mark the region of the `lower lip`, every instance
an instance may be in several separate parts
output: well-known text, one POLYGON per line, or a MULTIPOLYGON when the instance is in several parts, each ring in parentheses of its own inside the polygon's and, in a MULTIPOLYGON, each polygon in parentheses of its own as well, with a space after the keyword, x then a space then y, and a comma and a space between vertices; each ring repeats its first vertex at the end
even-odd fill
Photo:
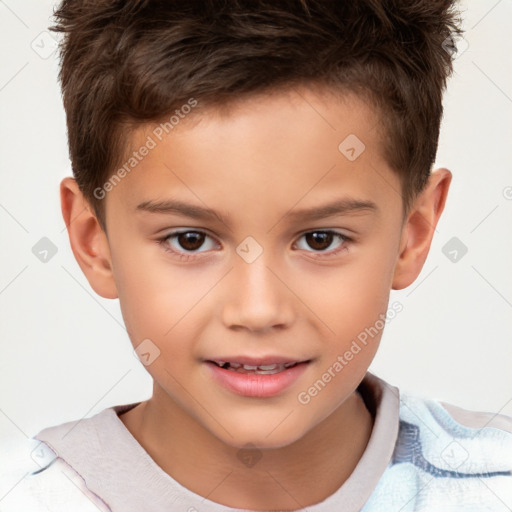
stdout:
POLYGON ((309 365, 309 361, 300 363, 293 367, 274 374, 245 374, 230 370, 224 369, 214 363, 207 361, 206 364, 210 369, 214 378, 223 386, 229 390, 241 396, 265 398, 277 395, 293 384, 304 372, 309 365))

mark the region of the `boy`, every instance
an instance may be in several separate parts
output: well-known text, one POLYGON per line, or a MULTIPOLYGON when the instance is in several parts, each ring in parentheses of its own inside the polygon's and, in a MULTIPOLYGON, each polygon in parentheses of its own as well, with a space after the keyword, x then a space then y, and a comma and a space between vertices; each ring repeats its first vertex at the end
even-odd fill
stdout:
POLYGON ((57 30, 64 32, 61 75, 74 177, 61 181, 62 210, 74 255, 94 290, 104 298, 118 298, 131 342, 154 381, 153 396, 144 402, 115 406, 89 418, 45 429, 35 436, 31 445, 42 462, 1 503, 1 510, 203 511, 248 510, 373 511, 508 510, 512 507, 512 418, 470 412, 405 394, 367 371, 378 347, 385 321, 397 312, 397 304, 389 304, 390 290, 407 288, 420 273, 447 196, 452 174, 445 168, 432 172, 442 112, 441 98, 451 67, 450 40, 459 31, 450 1, 388 2, 384 1, 158 2, 151 0, 106 1, 64 0, 57 12, 57 30))

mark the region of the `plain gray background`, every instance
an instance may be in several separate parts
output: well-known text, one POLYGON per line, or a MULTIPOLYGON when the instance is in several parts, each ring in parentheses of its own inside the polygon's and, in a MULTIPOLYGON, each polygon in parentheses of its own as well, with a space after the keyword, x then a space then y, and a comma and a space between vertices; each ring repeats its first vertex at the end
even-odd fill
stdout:
MULTIPOLYGON (((57 81, 58 63, 51 36, 46 32, 55 2, 50 0, 0 0, 1 49, 0 84, 1 128, 0 137, 1 172, 0 205, 1 252, 0 281, 0 433, 4 436, 32 435, 47 426, 92 415, 109 406, 147 399, 151 393, 151 379, 140 362, 136 359, 122 321, 118 300, 104 300, 93 292, 74 259, 60 211, 59 181, 71 172, 68 157, 64 113, 57 81), (32 251, 44 236, 53 242, 57 252, 44 263, 32 251)), ((466 31, 445 98, 445 110, 436 167, 447 166, 454 175, 447 205, 420 278, 406 290, 392 293, 390 301, 400 300, 404 310, 386 327, 378 354, 370 370, 397 387, 471 409, 512 414, 512 142, 512 70, 510 65, 512 22, 512 0, 473 0, 460 3, 466 31), (462 256, 461 243, 468 249, 462 256)))

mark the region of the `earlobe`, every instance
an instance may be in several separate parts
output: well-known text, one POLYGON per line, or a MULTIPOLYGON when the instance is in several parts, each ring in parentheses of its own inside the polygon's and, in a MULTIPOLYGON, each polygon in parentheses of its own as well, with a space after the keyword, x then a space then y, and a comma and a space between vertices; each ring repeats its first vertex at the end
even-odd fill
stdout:
POLYGON ((420 273, 427 257, 436 227, 444 208, 452 176, 449 170, 442 168, 432 173, 425 188, 415 201, 404 225, 401 239, 400 252, 395 269, 392 286, 396 290, 402 289, 413 283, 420 273))
POLYGON ((101 296, 105 298, 117 298, 118 294, 113 275, 110 250, 107 237, 91 207, 84 197, 75 180, 69 176, 62 180, 60 187, 61 210, 68 232, 71 247, 76 260, 93 289, 101 296))

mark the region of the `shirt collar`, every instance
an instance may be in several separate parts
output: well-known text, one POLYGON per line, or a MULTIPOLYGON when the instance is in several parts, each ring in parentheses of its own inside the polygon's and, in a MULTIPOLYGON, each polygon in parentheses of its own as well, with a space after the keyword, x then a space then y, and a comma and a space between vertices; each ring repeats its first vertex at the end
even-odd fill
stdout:
MULTIPOLYGON (((138 402, 108 408, 91 417, 44 429, 34 437, 48 445, 83 478, 89 490, 100 497, 114 510, 121 510, 125 512, 145 510, 150 503, 152 512, 167 512, 171 506, 175 509, 191 510, 195 507, 203 512, 225 512, 229 510, 236 510, 206 499, 184 487, 161 469, 126 428, 118 415, 136 406, 138 402)), ((345 512, 358 512, 370 497, 391 460, 399 431, 399 390, 368 371, 357 389, 374 419, 374 426, 366 449, 351 475, 338 490, 321 502, 306 508, 310 512, 328 512, 338 508, 342 505, 345 512)))

